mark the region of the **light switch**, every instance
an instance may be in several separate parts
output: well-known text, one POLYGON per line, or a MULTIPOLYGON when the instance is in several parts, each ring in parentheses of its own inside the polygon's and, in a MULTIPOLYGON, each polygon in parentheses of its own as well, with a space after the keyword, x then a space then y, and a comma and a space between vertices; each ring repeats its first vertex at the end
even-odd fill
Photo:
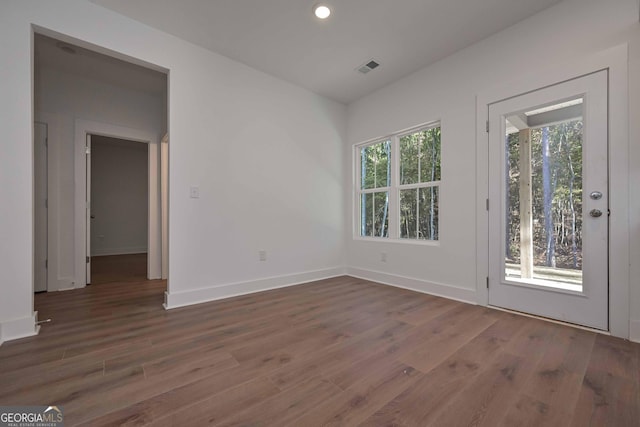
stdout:
POLYGON ((193 187, 190 187, 190 197, 193 198, 199 198, 200 196, 199 187, 195 186, 191 186, 193 187))

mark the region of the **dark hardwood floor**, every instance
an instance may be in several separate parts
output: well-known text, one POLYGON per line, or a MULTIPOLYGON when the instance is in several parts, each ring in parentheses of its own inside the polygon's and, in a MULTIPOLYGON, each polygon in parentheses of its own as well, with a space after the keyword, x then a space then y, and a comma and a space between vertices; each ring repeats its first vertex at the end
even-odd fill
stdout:
POLYGON ((122 282, 134 282, 145 281, 147 277, 147 253, 141 253, 139 254, 116 255, 102 256, 91 256, 91 284, 98 284, 122 282))
POLYGON ((39 336, 6 343, 0 347, 0 405, 62 405, 67 425, 117 425, 198 426, 210 424, 225 426, 251 425, 296 426, 336 425, 393 426, 640 426, 640 345, 578 329, 372 283, 348 277, 344 277, 168 311, 162 309, 164 281, 110 283, 73 291, 36 295, 36 306, 41 319, 51 317, 53 322, 44 325, 39 336))

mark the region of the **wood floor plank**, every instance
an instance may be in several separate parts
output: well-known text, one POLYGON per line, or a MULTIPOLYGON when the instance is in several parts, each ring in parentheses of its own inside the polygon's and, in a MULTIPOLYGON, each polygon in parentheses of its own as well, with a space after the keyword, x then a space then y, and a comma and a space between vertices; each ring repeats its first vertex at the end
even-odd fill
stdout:
POLYGON ((245 326, 233 326, 225 328, 214 328, 208 333, 201 334, 190 329, 184 329, 182 338, 159 343, 120 355, 105 358, 105 368, 107 372, 139 364, 160 358, 185 352, 196 351, 202 348, 223 349, 231 349, 237 341, 241 343, 252 340, 255 336, 262 337, 275 333, 285 326, 285 322, 275 322, 269 323, 263 327, 256 324, 245 326))
MULTIPOLYGON (((521 426, 536 427, 540 426, 557 427, 563 427, 568 425, 566 411, 562 408, 555 407, 556 405, 550 405, 538 399, 523 393, 518 395, 515 401, 503 419, 497 425, 506 427, 517 426, 521 426)), ((572 413, 569 416, 569 424, 570 422, 572 413)))
POLYGON ((398 362, 390 362, 383 367, 363 366, 361 379, 344 390, 344 392, 331 397, 314 409, 309 411, 289 424, 291 426, 310 426, 314 425, 331 426, 344 426, 357 425, 366 419, 381 407, 401 393, 423 375, 411 367, 398 362))
POLYGON ((447 364, 424 375, 414 384, 383 406, 361 423, 361 426, 373 427, 378 426, 424 426, 433 425, 433 420, 451 400, 459 393, 465 382, 477 375, 478 367, 474 364, 459 364, 455 362, 447 364))
POLYGON ((600 335, 596 337, 594 347, 579 391, 579 395, 571 425, 575 426, 586 425, 607 425, 626 426, 637 425, 640 418, 640 408, 638 404, 638 383, 637 379, 639 363, 637 356, 637 345, 610 337, 600 335))
MULTIPOLYGON (((135 382, 120 382, 109 387, 98 388, 95 393, 78 395, 70 402, 64 401, 65 418, 71 425, 82 422, 87 422, 102 415, 129 407, 143 401, 191 385, 192 399, 195 395, 196 385, 201 386, 200 380, 215 378, 216 386, 222 389, 231 387, 237 384, 238 372, 233 370, 239 366, 237 362, 231 358, 223 358, 216 361, 206 359, 199 359, 199 363, 191 362, 186 366, 178 364, 176 370, 166 375, 155 375, 151 377, 146 376, 145 368, 141 366, 131 369, 138 373, 142 373, 135 382), (235 378, 225 380, 231 371, 235 374, 235 378)), ((200 389, 200 393, 205 395, 216 389, 209 382, 206 390, 200 389)), ((130 369, 125 369, 106 376, 118 376, 130 369)), ((245 380, 249 379, 249 374, 245 380)))
POLYGON ((358 363, 373 353, 392 345, 408 333, 412 327, 401 322, 389 321, 389 322, 366 332, 352 339, 338 345, 324 352, 309 355, 273 373, 270 377, 278 387, 284 390, 302 382, 321 375, 328 376, 333 372, 350 365, 354 363, 358 363))
POLYGON ((433 425, 437 416, 465 389, 465 385, 472 383, 477 376, 491 367, 497 357, 505 353, 505 349, 514 347, 518 348, 524 345, 520 341, 528 342, 530 333, 521 333, 531 320, 526 318, 505 313, 495 312, 498 320, 459 349, 395 399, 391 401, 370 417, 364 424, 368 426, 384 425, 415 426, 433 425))
POLYGON ((72 425, 76 424, 86 412, 89 405, 93 402, 97 401, 108 405, 108 401, 103 400, 109 393, 120 389, 133 386, 144 382, 144 371, 142 367, 138 366, 133 368, 119 371, 110 375, 99 375, 76 379, 59 385, 52 390, 45 388, 38 389, 38 393, 45 392, 47 396, 43 401, 41 396, 38 396, 38 402, 45 401, 50 401, 64 408, 65 424, 72 425))
POLYGON ((322 338, 321 336, 332 339, 326 332, 319 328, 308 327, 310 328, 295 328, 255 339, 241 347, 231 350, 231 354, 240 362, 254 358, 262 354, 271 352, 284 347, 290 344, 303 342, 305 340, 322 338))
MULTIPOLYGON (((40 365, 62 360, 64 353, 64 348, 56 348, 54 349, 40 352, 34 351, 17 352, 12 355, 3 356, 0 366, 0 374, 7 374, 22 369, 28 369, 40 365)), ((9 344, 12 344, 7 342, 7 346, 10 350, 9 344)), ((4 343, 2 347, 5 347, 4 343)))
POLYGON ((432 298, 434 299, 423 300, 421 305, 407 308, 401 308, 401 311, 395 313, 394 318, 400 321, 415 325, 421 325, 459 305, 459 303, 454 301, 441 298, 432 298))
POLYGON ((534 370, 535 364, 533 360, 503 352, 502 351, 494 364, 465 385, 463 390, 452 399, 434 421, 434 425, 456 425, 495 426, 504 416, 505 407, 509 407, 512 400, 517 396, 517 392, 526 382, 534 370))
POLYGON ((438 365, 461 347, 490 326, 498 320, 495 312, 487 309, 472 312, 472 315, 465 318, 460 316, 461 322, 455 324, 455 327, 450 324, 445 327, 430 327, 427 334, 423 335, 421 343, 413 349, 410 353, 406 353, 400 356, 401 361, 420 370, 425 373, 438 365))
POLYGON ((216 424, 221 427, 242 426, 282 426, 287 425, 337 394, 343 393, 340 389, 329 381, 317 377, 306 381, 263 401, 263 402, 242 411, 233 417, 216 424))
POLYGON ((104 362, 101 360, 91 359, 80 362, 61 359, 47 364, 45 369, 40 369, 26 368, 13 371, 0 375, 0 402, 9 397, 21 393, 25 393, 29 395, 33 389, 42 388, 50 388, 66 382, 71 381, 75 378, 84 378, 95 375, 103 376, 104 372, 104 362))
POLYGON ((391 426, 470 425, 581 426, 588 425, 635 426, 640 418, 640 345, 587 331, 347 277, 335 278, 167 311, 162 308, 166 283, 162 281, 121 280, 67 292, 35 295, 35 305, 42 318, 51 317, 53 321, 42 325, 40 335, 0 345, 0 404, 63 405, 66 425, 141 425, 340 425, 391 426))
POLYGON ((583 330, 570 328, 560 328, 550 342, 547 350, 538 364, 534 374, 521 389, 519 398, 507 412, 501 424, 506 426, 521 423, 525 425, 536 425, 565 426, 570 424, 579 394, 574 391, 579 389, 592 351, 596 336, 592 333, 583 330))
POLYGON ((194 390, 177 390, 177 392, 170 391, 127 407, 93 419, 84 425, 91 426, 111 426, 144 425, 150 424, 159 426, 192 425, 207 425, 219 422, 280 392, 271 382, 265 379, 258 378, 241 384, 214 395, 209 395, 201 400, 189 392, 194 390))
POLYGON ((217 424, 281 392, 272 382, 264 378, 258 378, 239 385, 222 393, 217 394, 196 403, 192 401, 180 406, 182 408, 175 412, 170 412, 167 405, 162 405, 160 414, 170 414, 157 420, 153 419, 150 425, 157 427, 165 426, 170 427, 180 425, 187 425, 200 426, 217 424))

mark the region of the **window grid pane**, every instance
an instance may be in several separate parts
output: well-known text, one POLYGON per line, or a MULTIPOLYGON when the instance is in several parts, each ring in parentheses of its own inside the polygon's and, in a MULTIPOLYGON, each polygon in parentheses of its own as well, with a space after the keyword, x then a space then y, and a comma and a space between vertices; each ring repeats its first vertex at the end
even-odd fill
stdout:
POLYGON ((411 189, 409 190, 404 190, 400 191, 400 238, 406 238, 415 239, 417 234, 416 226, 417 210, 416 198, 418 189, 411 189))
POLYGON ((389 191, 383 192, 370 192, 361 194, 361 230, 360 235, 364 237, 389 237, 389 191))
POLYGON ((439 203, 438 198, 439 186, 431 186, 404 190, 400 190, 400 237, 407 239, 432 240, 438 240, 439 234, 439 203))
POLYGON ((400 137, 400 185, 430 182, 440 180, 440 152, 441 132, 440 127, 435 127, 406 135, 400 137))
POLYGON ((391 175, 390 171, 391 165, 391 141, 387 140, 382 142, 360 148, 361 181, 360 185, 362 189, 367 189, 387 187, 391 184, 391 175))
POLYGON ((419 214, 418 219, 419 223, 418 228, 418 238, 428 240, 438 240, 438 193, 439 187, 435 186, 434 187, 420 188, 418 195, 418 208, 419 214))
POLYGON ((389 237, 406 239, 438 241, 439 237, 439 189, 441 177, 441 126, 432 126, 409 134, 397 135, 389 139, 358 148, 357 157, 360 176, 358 195, 360 210, 360 237, 389 237), (394 230, 389 230, 389 217, 393 212, 392 223, 394 230), (392 172, 399 180, 392 179, 392 172), (397 155, 392 156, 392 148, 397 155), (395 196, 390 200, 390 193, 395 196))

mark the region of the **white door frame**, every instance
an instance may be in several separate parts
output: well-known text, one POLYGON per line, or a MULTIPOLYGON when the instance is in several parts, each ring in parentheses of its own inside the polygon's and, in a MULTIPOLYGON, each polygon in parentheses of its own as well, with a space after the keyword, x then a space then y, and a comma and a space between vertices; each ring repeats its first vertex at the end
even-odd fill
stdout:
POLYGON ((168 157, 169 153, 169 136, 167 132, 161 140, 160 148, 161 200, 161 223, 162 230, 161 234, 162 238, 161 271, 161 278, 164 280, 168 279, 168 269, 169 265, 168 260, 168 252, 169 248, 168 235, 168 210, 169 202, 168 198, 169 190, 169 178, 168 173, 169 161, 168 157))
MULTIPOLYGON (((629 264, 630 259, 629 244, 629 174, 628 160, 629 144, 628 117, 628 45, 624 44, 591 56, 577 59, 526 75, 518 76, 518 78, 478 94, 476 100, 477 123, 476 136, 476 249, 477 253, 476 280, 477 302, 481 305, 488 306, 487 282, 489 263, 489 246, 487 201, 489 196, 488 167, 489 163, 488 150, 488 132, 486 132, 486 123, 488 119, 488 106, 493 103, 601 70, 609 70, 609 203, 611 211, 609 237, 609 323, 611 335, 629 339, 630 287, 629 264)), ((493 201, 494 205, 500 201, 493 201)))
POLYGON ((162 240, 162 234, 160 216, 160 140, 158 135, 150 131, 135 129, 82 119, 75 119, 74 165, 75 201, 74 211, 76 220, 74 221, 75 237, 75 245, 74 268, 76 281, 75 288, 85 287, 87 283, 86 272, 86 243, 87 239, 86 216, 87 163, 86 148, 86 135, 90 134, 141 142, 149 144, 148 157, 149 170, 148 189, 148 249, 147 278, 152 279, 160 279, 162 272, 161 264, 162 240))
POLYGON ((34 277, 33 284, 34 292, 48 291, 48 282, 49 224, 48 204, 49 192, 49 175, 48 132, 48 123, 36 120, 34 123, 34 131, 33 135, 34 147, 34 170, 33 174, 34 178, 34 277), (38 134, 37 127, 42 125, 44 129, 44 142, 43 146, 36 146, 41 142, 37 136, 38 134), (38 176, 43 185, 41 194, 38 191, 38 176), (41 229, 37 225, 37 219, 42 216, 40 225, 41 229), (44 285, 44 288, 38 288, 39 285, 44 285), (37 155, 40 151, 40 157, 37 155))
POLYGON ((91 190, 92 172, 91 165, 92 134, 86 132, 85 137, 85 163, 86 167, 85 172, 85 177, 86 181, 85 188, 85 199, 86 203, 85 208, 85 254, 86 258, 85 271, 86 284, 90 283, 91 273, 91 200, 91 190))

